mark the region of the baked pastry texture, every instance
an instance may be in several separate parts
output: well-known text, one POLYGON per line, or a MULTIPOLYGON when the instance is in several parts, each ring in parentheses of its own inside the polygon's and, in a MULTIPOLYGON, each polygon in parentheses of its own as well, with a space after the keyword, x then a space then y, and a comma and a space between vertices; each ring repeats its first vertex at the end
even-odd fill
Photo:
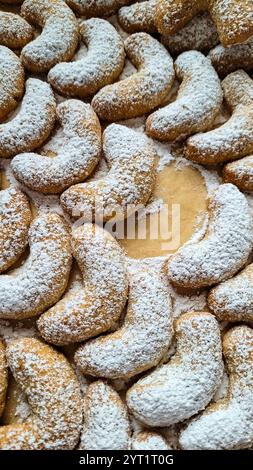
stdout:
POLYGON ((249 155, 241 159, 226 164, 223 168, 223 177, 224 181, 235 184, 240 190, 249 192, 253 191, 253 156, 249 155))
POLYGON ((1 77, 0 86, 0 120, 4 119, 9 113, 15 109, 19 101, 22 97, 24 90, 25 76, 24 69, 19 59, 14 52, 4 46, 0 46, 0 79, 1 77))
POLYGON ((228 47, 225 47, 221 45, 217 46, 209 52, 209 56, 211 60, 213 65, 217 71, 220 76, 223 77, 239 69, 242 69, 247 72, 251 72, 253 69, 253 38, 250 38, 247 42, 228 47))
POLYGON ((87 18, 105 16, 105 17, 110 16, 117 12, 118 9, 124 5, 128 5, 133 0, 88 0, 90 1, 84 0, 66 0, 66 3, 78 14, 87 18))
POLYGON ((170 450, 170 448, 163 436, 161 434, 151 431, 141 431, 143 432, 138 432, 134 433, 132 438, 131 445, 132 450, 145 450, 143 451, 152 450, 170 450))
POLYGON ((0 11, 0 44, 8 47, 12 49, 18 49, 23 47, 32 40, 34 35, 34 31, 32 27, 25 19, 18 15, 10 12, 0 11))
POLYGON ((4 344, 0 339, 0 416, 1 416, 5 406, 6 395, 8 383, 8 373, 6 360, 5 353, 5 348, 4 344))

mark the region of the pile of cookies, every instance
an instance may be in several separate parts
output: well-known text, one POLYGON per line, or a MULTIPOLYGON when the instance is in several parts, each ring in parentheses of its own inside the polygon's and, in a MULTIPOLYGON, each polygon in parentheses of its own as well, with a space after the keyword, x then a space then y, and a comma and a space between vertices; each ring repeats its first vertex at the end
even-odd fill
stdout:
POLYGON ((253 447, 253 211, 253 78, 253 0, 151 0, 135 3, 130 0, 6 0, 0 7, 0 160, 2 171, 0 204, 0 449, 30 450, 53 449, 165 450, 170 449, 239 449, 253 447), (220 182, 207 201, 208 224, 201 237, 184 244, 174 254, 161 256, 154 262, 130 260, 119 242, 102 224, 112 220, 116 206, 125 220, 138 205, 146 206, 152 197, 158 170, 157 144, 170 147, 174 145, 189 165, 204 166, 208 174, 216 174, 220 182), (206 297, 204 309, 194 308, 175 316, 175 295, 186 299, 204 292, 206 297), (20 403, 29 409, 26 417, 17 416, 20 403), (142 133, 134 126, 140 117, 143 123, 142 133), (6 336, 5 328, 15 333, 6 336))

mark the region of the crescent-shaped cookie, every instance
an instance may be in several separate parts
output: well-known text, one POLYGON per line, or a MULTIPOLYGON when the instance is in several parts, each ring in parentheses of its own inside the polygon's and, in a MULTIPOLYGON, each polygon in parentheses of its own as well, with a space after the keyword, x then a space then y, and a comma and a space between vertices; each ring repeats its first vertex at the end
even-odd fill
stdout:
POLYGON ((0 450, 71 450, 77 445, 82 425, 81 395, 78 381, 70 365, 64 356, 39 340, 32 338, 19 338, 10 342, 7 347, 7 361, 16 381, 26 396, 33 416, 21 424, 11 424, 0 427, 0 450))
POLYGON ((26 92, 19 111, 12 119, 0 125, 0 157, 5 158, 11 157, 21 152, 31 151, 40 146, 48 137, 53 129, 56 113, 56 106, 55 99, 49 84, 43 81, 33 78, 29 78, 26 82, 26 92))
POLYGON ((84 398, 84 421, 79 448, 79 450, 127 450, 130 446, 130 426, 126 407, 117 392, 109 385, 102 381, 95 381, 89 385, 87 392, 84 398))
POLYGON ((128 286, 124 254, 117 242, 107 231, 96 225, 87 223, 74 230, 72 234, 72 251, 81 271, 83 278, 83 287, 78 286, 69 290, 61 300, 53 307, 42 315, 38 321, 38 328, 43 338, 48 342, 58 345, 62 345, 86 340, 91 337, 108 330, 119 318, 127 299, 127 290, 128 286))
POLYGON ((49 73, 48 80, 58 93, 69 96, 77 96, 83 98, 94 94, 101 88, 116 81, 124 66, 125 55, 123 42, 116 30, 109 22, 98 18, 93 18, 87 21, 83 21, 80 25, 80 32, 81 38, 88 50, 87 54, 81 59, 67 63, 61 63, 56 65, 49 73))
POLYGON ((37 217, 30 227, 29 236, 30 253, 28 258, 23 265, 12 273, 4 274, 0 275, 0 318, 11 319, 19 319, 28 318, 38 315, 57 302, 66 289, 72 260, 69 233, 67 228, 61 217, 54 213, 48 213, 37 217))
POLYGON ((204 131, 210 128, 220 110, 223 99, 223 94, 219 79, 215 69, 211 66, 211 61, 198 51, 188 51, 180 55, 175 62, 175 69, 177 77, 181 82, 176 100, 164 107, 159 109, 149 116, 146 122, 146 131, 149 136, 162 141, 171 141, 191 135, 197 132, 204 131))
POLYGON ((155 23, 155 15, 157 0, 146 0, 148 1, 137 2, 132 5, 123 7, 118 11, 118 20, 120 25, 126 32, 130 33, 143 32, 151 33, 156 33, 157 29, 155 23))
POLYGON ((176 322, 175 327, 177 346, 176 353, 167 364, 163 365, 135 383, 127 392, 127 403, 130 410, 138 420, 150 426, 168 426, 185 420, 205 408, 212 398, 221 380, 223 371, 222 352, 219 326, 214 316, 206 312, 184 313, 176 322))
POLYGON ((209 217, 209 223, 207 231, 203 239, 197 242, 192 242, 185 245, 169 260, 168 267, 168 275, 170 280, 175 287, 185 289, 197 289, 211 286, 231 277, 245 265, 252 249, 252 220, 246 198, 234 185, 228 184, 222 184, 214 193, 209 201, 208 207, 209 217))
POLYGON ((130 275, 130 287, 127 312, 123 324, 120 329, 114 332, 87 342, 78 349, 75 355, 75 362, 84 374, 112 379, 119 378, 129 378, 158 364, 170 345, 173 333, 172 324, 172 306, 168 291, 168 286, 161 272, 157 272, 147 268, 147 270, 141 269, 130 275))
POLYGON ((253 23, 252 19, 253 11, 251 0, 163 0, 159 0, 157 6, 155 18, 157 27, 159 32, 165 35, 171 35, 177 32, 183 27, 198 13, 204 11, 209 11, 218 31, 221 43, 225 46, 244 42, 253 35, 253 23))
POLYGON ((6 359, 5 354, 5 348, 4 344, 0 339, 0 418, 1 416, 5 406, 5 402, 7 389, 8 381, 8 375, 6 359))
POLYGON ((155 181, 156 173, 156 155, 155 150, 148 138, 144 135, 124 126, 116 124, 112 124, 105 129, 103 136, 103 146, 104 154, 110 169, 108 174, 102 178, 92 181, 73 186, 65 191, 61 197, 61 203, 65 211, 73 217, 78 218, 81 216, 85 219, 89 221, 93 219, 106 221, 116 214, 117 218, 123 218, 130 214, 131 210, 136 210, 136 206, 146 204, 151 195, 155 181))
POLYGON ((8 47, 12 49, 17 49, 22 48, 33 39, 34 31, 32 27, 25 19, 18 15, 10 12, 0 11, 0 44, 8 47))
POLYGON ((79 38, 78 25, 75 15, 63 0, 25 0, 21 8, 21 14, 28 22, 38 26, 42 29, 41 34, 33 41, 27 44, 23 49, 21 53, 21 59, 26 69, 33 73, 45 73, 57 63, 70 60, 73 56, 77 47, 79 38))
POLYGON ((61 127, 58 132, 61 138, 58 153, 53 158, 46 154, 42 154, 30 153, 19 154, 12 160, 11 165, 14 175, 19 181, 35 191, 54 194, 60 193, 71 185, 81 182, 89 176, 99 161, 101 150, 101 130, 99 120, 90 105, 77 100, 68 100, 58 105, 57 110, 57 115, 58 121, 61 127))
POLYGON ((24 251, 28 242, 28 233, 31 221, 31 212, 29 202, 27 198, 20 190, 13 187, 0 191, 0 273, 5 271, 13 265, 24 251))
POLYGON ((128 5, 133 0, 73 0, 66 0, 66 3, 79 15, 83 16, 87 18, 96 17, 101 17, 99 16, 105 17, 110 16, 116 13, 118 9, 124 5, 128 5))
POLYGON ((16 108, 18 102, 22 97, 24 89, 24 85, 25 77, 24 69, 19 59, 14 52, 4 46, 0 46, 0 120, 4 119, 10 112, 16 108))
POLYGON ((223 350, 229 375, 229 385, 226 397, 216 403, 209 405, 205 411, 198 417, 191 422, 181 434, 180 439, 180 444, 183 449, 200 450, 227 450, 249 448, 253 445, 253 338, 253 330, 246 326, 237 326, 228 331, 224 336, 223 345, 223 350))
POLYGON ((225 182, 232 183, 236 185, 240 190, 249 192, 253 191, 253 155, 250 155, 243 158, 233 162, 228 163, 224 166, 223 171, 223 178, 225 182))
POLYGON ((161 434, 151 431, 141 431, 143 432, 138 432, 133 435, 131 442, 131 449, 134 450, 142 450, 146 451, 155 450, 170 450, 170 448, 163 436, 161 434))
POLYGON ((225 98, 228 105, 232 112, 231 117, 224 124, 217 128, 208 132, 197 134, 189 138, 186 144, 185 153, 186 158, 202 164, 215 164, 237 159, 246 156, 253 152, 253 81, 245 71, 241 70, 232 73, 225 78, 222 83, 225 98))
POLYGON ((219 45, 213 49, 209 52, 209 56, 211 60, 213 65, 217 71, 219 75, 223 77, 239 69, 243 69, 248 72, 251 72, 253 69, 253 38, 245 43, 232 46, 226 47, 219 45))
POLYGON ((145 33, 137 33, 128 37, 125 41, 125 47, 126 53, 129 59, 137 69, 137 72, 125 79, 101 89, 95 96, 92 101, 92 105, 100 118, 107 121, 116 121, 140 116, 150 111, 161 104, 170 90, 174 80, 174 71, 172 58, 166 50, 164 46, 151 36, 145 33))

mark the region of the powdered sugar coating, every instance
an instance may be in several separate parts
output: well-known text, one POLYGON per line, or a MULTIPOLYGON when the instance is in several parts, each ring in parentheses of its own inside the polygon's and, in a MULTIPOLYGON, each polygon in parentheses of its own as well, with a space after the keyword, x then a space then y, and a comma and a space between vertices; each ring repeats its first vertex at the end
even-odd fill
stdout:
POLYGON ((70 60, 73 56, 77 47, 79 34, 77 21, 73 13, 63 0, 25 0, 21 8, 21 13, 24 18, 31 23, 37 25, 42 28, 42 32, 36 39, 25 46, 21 53, 21 58, 24 65, 30 72, 37 73, 46 72, 57 63, 70 60))
POLYGON ((176 321, 175 326, 177 345, 177 351, 167 364, 161 366, 134 384, 127 392, 127 404, 134 416, 142 422, 150 426, 168 426, 186 419, 205 408, 213 396, 221 380, 223 372, 222 354, 219 328, 218 323, 211 314, 202 312, 184 314, 176 321))
POLYGON ((49 213, 37 217, 32 224, 29 233, 30 255, 23 265, 11 273, 0 275, 0 318, 9 319, 19 319, 31 317, 41 313, 58 300, 64 292, 67 285, 72 259, 71 254, 69 233, 66 226, 61 217, 54 213, 49 213))
POLYGON ((21 99, 24 89, 24 84, 25 76, 23 67, 18 57, 11 50, 4 46, 0 46, 0 119, 4 118, 17 106, 17 102, 21 99))
POLYGON ((34 33, 33 29, 29 23, 23 18, 16 14, 8 12, 0 11, 0 44, 8 47, 12 49, 16 49, 24 47, 26 44, 32 40, 34 33))
POLYGON ((244 326, 233 327, 224 337, 223 344, 223 350, 229 375, 229 387, 226 397, 214 404, 209 405, 202 415, 192 421, 181 434, 180 439, 180 445, 184 449, 208 450, 237 449, 248 448, 252 446, 253 442, 253 378, 252 373, 253 369, 252 365, 253 351, 253 331, 250 327, 244 326))
POLYGON ((155 150, 148 138, 143 134, 137 132, 122 125, 112 124, 105 129, 103 136, 103 146, 104 154, 110 168, 109 173, 102 178, 92 181, 73 186, 64 192, 61 197, 61 203, 64 209, 72 216, 78 218, 81 216, 86 220, 96 217, 107 221, 114 215, 115 209, 117 217, 125 217, 130 211, 131 206, 135 209, 138 204, 146 204, 152 192, 155 181, 156 171, 155 150))
POLYGON ((40 146, 48 137, 54 125, 56 109, 55 99, 49 84, 38 79, 30 78, 26 81, 26 92, 19 111, 11 120, 0 125, 0 157, 7 158, 11 157, 21 152, 27 151, 31 151, 40 146))
POLYGON ((119 9, 118 16, 118 20, 120 25, 123 29, 129 33, 141 32, 154 33, 158 31, 155 24, 155 12, 156 8, 157 0, 149 0, 147 1, 137 2, 132 5, 123 7, 119 9))
POLYGON ((129 59, 137 69, 136 73, 112 85, 108 85, 99 91, 92 100, 92 105, 101 119, 109 121, 116 121, 140 116, 150 111, 162 103, 172 86, 174 79, 174 71, 172 58, 163 46, 155 39, 151 36, 145 33, 137 33, 128 37, 124 42, 126 53, 129 59))
POLYGON ((230 182, 236 185, 240 190, 245 191, 253 191, 253 154, 233 162, 226 164, 223 169, 223 178, 225 182, 230 182))
POLYGON ((232 73, 225 78, 222 83, 225 98, 228 105, 232 112, 232 116, 224 124, 217 128, 206 133, 196 135, 188 139, 185 150, 185 154, 186 158, 199 163, 206 164, 214 164, 237 159, 247 155, 253 152, 253 81, 245 71, 241 70, 232 73))
POLYGON ((163 436, 158 433, 157 433, 150 431, 141 431, 143 432, 138 432, 134 434, 132 438, 131 445, 132 450, 145 450, 143 451, 152 450, 170 450, 170 448, 163 436))
POLYGON ((125 261, 122 250, 116 241, 109 233, 98 226, 87 223, 72 231, 72 251, 82 273, 83 279, 83 286, 70 289, 62 299, 53 307, 41 316, 38 322, 38 327, 41 334, 46 341, 59 345, 85 340, 109 329, 115 321, 117 321, 123 309, 127 299, 127 290, 128 286, 125 261))
POLYGON ((5 406, 5 402, 7 389, 8 381, 8 375, 6 359, 5 354, 5 348, 4 344, 0 339, 0 416, 1 416, 5 406))
POLYGON ((40 192, 47 193, 56 194, 61 192, 70 186, 86 179, 95 167, 99 160, 101 151, 101 131, 100 124, 96 115, 90 105, 77 100, 68 100, 58 105, 57 110, 57 114, 58 122, 62 127, 59 132, 59 141, 60 147, 57 154, 53 157, 47 154, 43 155, 43 148, 42 154, 30 153, 19 154, 12 160, 11 167, 16 178, 21 182, 30 188, 40 192))
POLYGON ((28 242, 28 232, 31 221, 31 213, 28 199, 21 191, 15 188, 9 188, 0 192, 0 273, 8 269, 13 264, 14 264, 25 249, 28 242))
POLYGON ((115 13, 116 13, 118 9, 124 5, 128 5, 133 0, 73 0, 66 0, 66 2, 77 14, 87 17, 85 18, 104 16, 110 16, 115 13))
POLYGON ((181 82, 176 100, 155 112, 149 116, 146 122, 146 130, 147 134, 156 139, 160 140, 171 141, 191 135, 195 133, 209 129, 212 125, 217 115, 220 110, 223 99, 223 93, 218 76, 211 64, 210 60, 198 51, 188 51, 180 55, 175 62, 175 69, 177 77, 181 82))
POLYGON ((209 56, 211 60, 213 65, 219 74, 219 75, 224 76, 239 69, 243 69, 248 72, 253 71, 253 37, 246 42, 246 43, 234 45, 235 46, 226 47, 219 45, 210 51, 209 56))
POLYGON ((123 69, 125 56, 123 42, 120 36, 112 25, 107 21, 97 18, 93 18, 87 21, 83 21, 80 25, 80 32, 82 41, 84 42, 88 49, 87 55, 80 59, 69 63, 61 63, 57 65, 49 71, 48 79, 52 86, 60 93, 69 96, 85 97, 93 94, 106 85, 113 83, 118 77, 123 69))
POLYGON ((8 343, 7 352, 7 360, 15 379, 27 397, 32 413, 32 417, 22 424, 12 424, 0 427, 0 450, 46 450, 73 449, 77 444, 81 428, 82 421, 81 400, 80 388, 76 377, 70 365, 63 355, 55 351, 49 346, 34 338, 20 338, 8 343))
POLYGON ((252 220, 246 198, 234 185, 228 184, 223 184, 215 191, 208 204, 209 218, 209 223, 207 231, 202 240, 184 245, 171 259, 168 264, 168 276, 173 285, 180 288, 196 289, 214 285, 233 276, 241 268, 245 265, 251 252, 253 239, 252 234, 252 220))
POLYGON ((126 408, 117 392, 109 385, 102 381, 96 381, 89 385, 87 393, 84 398, 84 420, 83 429, 81 433, 81 441, 79 447, 80 450, 125 450, 130 448, 130 425, 126 408))

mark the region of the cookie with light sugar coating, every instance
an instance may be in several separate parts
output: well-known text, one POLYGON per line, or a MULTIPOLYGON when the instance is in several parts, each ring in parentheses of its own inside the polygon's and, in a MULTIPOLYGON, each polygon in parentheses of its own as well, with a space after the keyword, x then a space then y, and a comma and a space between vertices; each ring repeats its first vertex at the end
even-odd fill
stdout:
POLYGON ((224 184, 219 186, 210 198, 208 203, 209 223, 205 236, 200 241, 187 243, 180 248, 171 258, 168 263, 168 276, 170 281, 176 288, 187 289, 198 289, 214 285, 231 277, 244 267, 247 262, 252 249, 252 218, 250 212, 248 203, 244 195, 233 184, 224 184))
POLYGON ((155 12, 156 8, 157 0, 150 0, 146 1, 134 3, 133 5, 127 6, 122 7, 118 12, 118 19, 119 23, 123 30, 129 33, 144 32, 151 33, 156 33, 157 29, 155 23, 155 12))
POLYGON ((49 71, 48 80, 58 93, 69 96, 77 96, 83 98, 94 94, 101 88, 116 81, 124 66, 125 55, 123 42, 120 36, 114 27, 107 21, 97 18, 92 19, 80 22, 80 34, 82 42, 87 46, 88 52, 83 58, 75 60, 69 63, 65 62, 58 64, 49 71))
POLYGON ((49 136, 54 126, 56 114, 56 103, 53 93, 49 84, 43 81, 33 78, 29 78, 26 82, 26 91, 21 103, 21 107, 17 114, 5 123, 0 124, 0 158, 9 158, 21 152, 31 151, 40 146, 49 136))
POLYGON ((128 37, 124 42, 126 53, 128 58, 133 64, 137 68, 137 72, 125 79, 101 89, 94 97, 92 101, 92 105, 100 118, 106 121, 117 121, 136 117, 145 114, 161 104, 169 92, 174 82, 174 73, 173 62, 171 57, 163 45, 151 36, 146 33, 137 33, 128 37))
POLYGON ((141 431, 143 432, 138 432, 134 433, 131 442, 131 446, 132 450, 145 450, 143 451, 152 450, 170 450, 170 448, 168 444, 162 435, 158 433, 151 431, 141 431))
POLYGON ((177 346, 175 355, 170 359, 168 363, 159 367, 144 377, 138 380, 127 392, 127 405, 136 418, 147 425, 165 427, 185 420, 205 408, 212 398, 221 381, 223 371, 222 352, 219 326, 214 316, 205 312, 194 312, 183 314, 175 323, 175 330, 177 346))
POLYGON ((249 192, 253 191, 253 155, 249 155, 241 159, 226 164, 223 168, 223 176, 224 182, 232 183, 236 185, 240 190, 249 192))
POLYGON ((184 138, 197 132, 210 129, 221 108, 223 98, 223 94, 219 78, 215 70, 211 65, 211 61, 198 51, 189 51, 181 54, 177 59, 175 63, 176 76, 181 82, 176 100, 161 108, 156 111, 147 118, 146 125, 146 131, 148 135, 158 140, 165 141, 171 141, 184 138))
POLYGON ((125 259, 123 251, 114 238, 105 230, 96 224, 87 223, 73 230, 72 237, 72 251, 81 271, 83 278, 83 287, 78 286, 68 291, 58 303, 40 317, 37 324, 41 335, 48 342, 58 345, 63 345, 86 340, 107 330, 118 320, 127 300, 128 284, 125 259))
POLYGON ((31 417, 23 423, 5 425, 0 427, 0 450, 71 450, 77 445, 81 429, 82 422, 81 395, 79 383, 71 366, 64 356, 38 339, 25 337, 21 337, 9 342, 7 348, 7 361, 17 383, 25 394, 32 413, 31 417))
POLYGON ((41 34, 34 40, 26 45, 22 50, 21 55, 21 59, 26 69, 33 73, 45 73, 57 63, 65 61, 71 60, 77 47, 79 38, 78 24, 75 15, 63 0, 25 0, 21 8, 21 15, 30 23, 42 29, 41 34))
POLYGON ((0 11, 0 44, 8 47, 12 49, 18 49, 22 48, 33 39, 34 31, 32 27, 25 19, 18 15, 10 12, 0 11))
POLYGON ((0 46, 0 114, 0 119, 2 120, 7 117, 8 114, 15 109, 19 101, 22 97, 24 90, 25 76, 24 69, 19 58, 11 50, 4 46, 0 46))
POLYGON ((242 69, 250 73, 253 69, 253 38, 250 38, 247 42, 228 47, 226 47, 219 45, 210 51, 208 55, 211 60, 213 65, 217 71, 219 75, 223 77, 239 69, 242 69))
POLYGON ((70 215, 75 218, 82 218, 87 221, 94 220, 107 221, 114 217, 120 219, 126 217, 140 205, 145 205, 151 196, 155 181, 156 175, 156 153, 152 143, 146 136, 122 125, 112 124, 105 129, 103 136, 103 151, 109 167, 109 172, 103 177, 97 180, 82 183, 71 187, 62 194, 60 199, 63 209, 70 215))
MULTIPOLYGON (((54 194, 60 193, 71 185, 81 182, 89 176, 99 161, 102 146, 101 141, 101 129, 99 121, 95 113, 90 105, 77 100, 68 100, 58 105, 56 112, 58 122, 60 126, 58 130, 59 140, 60 144, 56 154, 53 158, 41 149, 41 154, 33 153, 23 153, 15 156, 11 163, 12 170, 16 179, 31 189, 38 192, 54 194)), ((57 132, 51 139, 57 139, 57 132)))
POLYGON ((201 450, 228 450, 250 448, 253 444, 253 344, 253 329, 244 325, 234 327, 227 332, 223 339, 223 351, 229 376, 229 386, 225 397, 217 402, 209 405, 203 413, 191 421, 181 433, 179 442, 182 449, 201 450))
POLYGON ((225 46, 244 42, 253 35, 253 23, 252 19, 253 11, 251 0, 227 0, 223 1, 219 0, 159 0, 157 6, 155 16, 156 25, 158 30, 161 34, 168 35, 174 34, 184 27, 192 18, 200 12, 209 11, 218 31, 220 42, 225 46))
POLYGON ((105 377, 109 379, 124 378, 129 378, 157 365, 167 350, 171 342, 173 333, 172 320, 172 307, 165 273, 158 270, 143 268, 129 274, 130 280, 130 286, 127 311, 123 324, 118 330, 105 336, 101 336, 83 344, 77 351, 75 355, 75 362, 83 373, 98 377, 105 377))
POLYGON ((116 391, 104 381, 100 380, 94 382, 89 385, 87 392, 84 398, 84 405, 83 409, 84 415, 84 420, 79 448, 79 450, 126 450, 130 448, 130 425, 128 417, 127 408, 116 391))
POLYGON ((58 301, 66 289, 72 261, 69 230, 61 217, 57 213, 50 212, 38 216, 33 222, 29 231, 29 242, 30 252, 28 258, 20 267, 9 273, 0 275, 0 318, 7 319, 14 319, 18 320, 35 316, 41 313, 58 301))
POLYGON ((223 80, 222 85, 226 102, 232 113, 231 117, 222 125, 208 132, 194 135, 187 140, 185 147, 185 157, 190 160, 203 164, 216 164, 238 159, 252 153, 253 149, 253 81, 245 71, 239 70, 230 74, 223 80))
POLYGON ((11 267, 18 259, 24 251, 28 242, 28 233, 32 217, 29 202, 25 194, 18 189, 11 187, 4 190, 0 191, 0 273, 1 273, 11 267))
POLYGON ((90 1, 84 0, 66 0, 66 2, 73 10, 76 13, 87 18, 96 17, 107 17, 112 15, 116 13, 121 6, 130 4, 132 0, 88 0, 90 1))
POLYGON ((0 416, 1 416, 5 406, 6 395, 7 391, 8 381, 8 373, 6 360, 5 353, 5 347, 3 341, 0 340, 0 416))

